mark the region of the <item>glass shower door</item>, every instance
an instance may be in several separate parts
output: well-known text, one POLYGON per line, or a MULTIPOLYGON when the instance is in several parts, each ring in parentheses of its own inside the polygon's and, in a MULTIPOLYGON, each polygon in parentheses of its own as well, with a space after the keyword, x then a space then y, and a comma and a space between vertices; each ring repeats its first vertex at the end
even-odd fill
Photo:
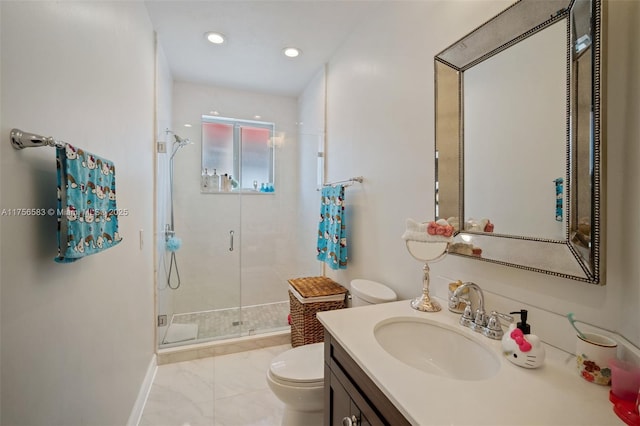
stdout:
POLYGON ((203 334, 209 339, 223 339, 242 335, 241 299, 241 244, 242 226, 241 221, 242 193, 233 186, 237 157, 235 127, 233 123, 219 122, 211 123, 203 119, 202 128, 202 177, 208 180, 204 186, 201 182, 201 195, 207 203, 201 214, 206 224, 198 238, 202 240, 202 248, 205 253, 207 267, 203 277, 207 284, 207 294, 202 296, 211 300, 207 303, 212 307, 205 326, 207 332, 203 334))
MULTIPOLYGON (((234 300, 238 290, 239 296, 238 310, 229 310, 240 315, 233 322, 242 326, 233 329, 244 336, 287 328, 288 305, 285 279, 278 265, 276 247, 282 246, 283 233, 279 226, 281 203, 277 200, 274 178, 274 124, 270 123, 204 116, 202 121, 203 129, 203 173, 214 173, 212 188, 210 182, 208 191, 215 193, 215 207, 224 215, 220 232, 228 229, 228 238, 234 245, 229 247, 229 252, 236 252, 239 257, 226 260, 222 253, 216 253, 216 261, 225 263, 217 267, 227 276, 236 276, 230 269, 238 267, 238 286, 234 289, 217 289, 233 293, 234 300), (225 187, 224 182, 230 179, 232 184, 225 187), (222 183, 218 189, 215 183, 220 179, 222 183), (232 215, 238 222, 225 215, 232 215)), ((288 238, 292 232, 285 232, 283 237, 288 238)))
POLYGON ((211 222, 211 231, 202 235, 203 240, 208 240, 207 270, 204 278, 207 283, 207 298, 211 298, 209 304, 211 308, 206 325, 206 336, 210 339, 221 339, 240 336, 242 332, 241 301, 241 244, 240 239, 242 234, 241 223, 241 194, 224 194, 210 197, 210 208, 205 214, 211 222))

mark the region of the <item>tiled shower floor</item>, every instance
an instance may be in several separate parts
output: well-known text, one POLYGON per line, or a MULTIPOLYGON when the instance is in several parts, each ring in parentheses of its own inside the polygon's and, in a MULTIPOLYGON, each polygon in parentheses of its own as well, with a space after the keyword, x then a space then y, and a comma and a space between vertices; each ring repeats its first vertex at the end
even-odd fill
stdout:
POLYGON ((289 327, 287 318, 289 313, 289 301, 280 302, 236 308, 223 309, 180 314, 174 314, 170 324, 198 324, 198 339, 183 343, 190 343, 250 335, 280 330, 289 327))

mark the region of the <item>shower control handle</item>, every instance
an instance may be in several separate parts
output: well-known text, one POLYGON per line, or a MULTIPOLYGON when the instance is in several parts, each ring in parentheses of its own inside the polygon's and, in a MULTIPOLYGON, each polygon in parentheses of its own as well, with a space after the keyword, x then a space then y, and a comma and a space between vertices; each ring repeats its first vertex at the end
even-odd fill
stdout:
POLYGON ((232 229, 230 232, 230 244, 229 251, 233 251, 234 249, 234 232, 232 229))

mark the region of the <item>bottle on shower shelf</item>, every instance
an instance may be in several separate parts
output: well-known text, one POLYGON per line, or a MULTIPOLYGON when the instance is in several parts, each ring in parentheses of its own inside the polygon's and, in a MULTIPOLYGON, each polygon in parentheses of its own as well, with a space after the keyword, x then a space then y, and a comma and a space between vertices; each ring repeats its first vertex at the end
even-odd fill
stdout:
POLYGON ((205 192, 209 192, 210 182, 210 176, 208 173, 208 171, 206 167, 202 173, 201 182, 201 191, 205 192))
POLYGON ((217 173, 217 171, 214 167, 214 172, 212 176, 211 175, 210 191, 213 192, 218 192, 220 189, 220 177, 217 173))
POLYGON ((221 191, 225 192, 229 192, 231 188, 230 182, 230 178, 228 174, 226 172, 225 174, 221 176, 221 191))
POLYGON ((229 176, 230 186, 230 190, 236 189, 239 185, 237 181, 230 175, 229 176))

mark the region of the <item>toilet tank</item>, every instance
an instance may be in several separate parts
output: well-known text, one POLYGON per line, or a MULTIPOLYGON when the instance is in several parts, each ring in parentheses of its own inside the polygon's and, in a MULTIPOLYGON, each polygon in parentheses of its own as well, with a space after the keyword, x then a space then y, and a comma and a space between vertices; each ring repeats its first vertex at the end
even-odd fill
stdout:
POLYGON ((392 289, 383 284, 377 282, 364 279, 353 279, 350 284, 350 289, 352 296, 352 301, 351 306, 355 307, 389 302, 397 300, 397 295, 392 289))

